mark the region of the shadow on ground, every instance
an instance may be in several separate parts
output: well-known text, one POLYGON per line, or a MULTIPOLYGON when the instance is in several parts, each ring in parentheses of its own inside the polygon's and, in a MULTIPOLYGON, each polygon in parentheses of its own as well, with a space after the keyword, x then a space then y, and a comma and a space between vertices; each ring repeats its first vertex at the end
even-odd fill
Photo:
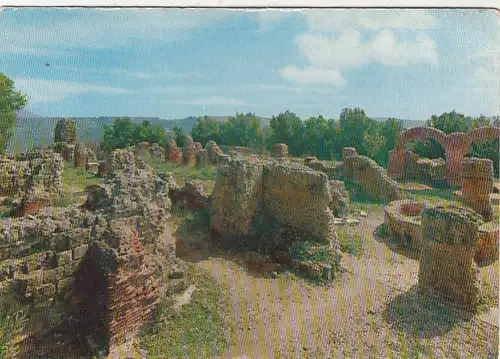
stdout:
POLYGON ((373 233, 373 236, 375 240, 386 245, 390 250, 397 254, 399 254, 411 259, 415 260, 419 260, 420 256, 420 251, 416 249, 409 247, 397 240, 389 237, 385 230, 385 225, 383 223, 376 227, 373 233))
POLYGON ((410 290, 397 296, 387 305, 386 310, 382 313, 382 317, 392 326, 397 330, 402 330, 408 335, 414 338, 421 339, 429 339, 442 336, 461 324, 472 319, 473 315, 468 313, 455 311, 443 303, 439 303, 437 300, 419 292, 416 284, 410 290))

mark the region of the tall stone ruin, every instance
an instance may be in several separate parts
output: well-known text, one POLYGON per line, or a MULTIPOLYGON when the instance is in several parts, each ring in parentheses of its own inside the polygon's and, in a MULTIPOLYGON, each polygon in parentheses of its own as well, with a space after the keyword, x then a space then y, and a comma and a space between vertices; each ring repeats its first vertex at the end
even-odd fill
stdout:
POLYGON ((491 221, 493 216, 493 211, 490 194, 493 190, 493 178, 494 174, 493 169, 493 162, 488 159, 484 159, 469 157, 462 160, 462 196, 464 204, 470 207, 483 216, 485 221, 491 221))
POLYGON ((182 155, 183 153, 183 164, 187 166, 193 166, 196 162, 195 152, 195 148, 193 140, 191 136, 185 136, 185 138, 183 150, 182 155))
POLYGON ((440 296, 472 311, 476 310, 480 300, 481 289, 474 257, 479 236, 478 227, 482 224, 482 220, 476 213, 458 205, 452 205, 446 206, 438 205, 425 207, 422 214, 422 246, 420 255, 419 278, 418 285, 422 292, 440 296))

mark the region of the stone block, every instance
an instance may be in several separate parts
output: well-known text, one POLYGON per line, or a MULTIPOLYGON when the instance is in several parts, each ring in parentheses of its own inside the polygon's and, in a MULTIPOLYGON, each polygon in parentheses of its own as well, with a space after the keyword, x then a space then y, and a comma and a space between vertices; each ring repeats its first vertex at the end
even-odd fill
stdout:
POLYGON ((88 249, 88 245, 83 245, 73 249, 73 260, 77 260, 82 258, 85 254, 88 249))
POLYGON ((57 265, 59 266, 63 266, 71 262, 72 260, 72 250, 68 250, 63 252, 57 253, 57 265))

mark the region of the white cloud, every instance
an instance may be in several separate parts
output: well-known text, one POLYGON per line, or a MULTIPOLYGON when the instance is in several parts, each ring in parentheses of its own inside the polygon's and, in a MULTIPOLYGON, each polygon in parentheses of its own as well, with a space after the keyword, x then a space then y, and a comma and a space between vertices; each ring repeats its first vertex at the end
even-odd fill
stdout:
POLYGON ((289 66, 284 68, 280 70, 281 75, 286 79, 293 81, 297 83, 306 85, 309 84, 331 84, 339 87, 344 85, 345 83, 339 71, 332 69, 325 69, 310 67, 300 69, 294 66, 289 66))
POLYGON ((244 105, 248 105, 246 102, 241 100, 229 97, 216 96, 212 96, 210 97, 205 97, 196 99, 192 101, 186 101, 185 103, 193 104, 203 106, 208 106, 212 105, 223 106, 244 105))
POLYGON ((33 103, 56 102, 63 100, 75 94, 92 93, 121 94, 130 94, 134 92, 126 89, 109 86, 71 82, 55 80, 51 80, 35 78, 14 78, 15 85, 17 89, 28 95, 29 101, 33 103))
POLYGON ((437 64, 438 58, 434 41, 420 30, 435 27, 435 20, 433 16, 424 10, 384 10, 380 9, 362 10, 342 10, 304 10, 302 13, 308 24, 308 31, 296 37, 295 42, 300 52, 307 60, 310 67, 302 70, 289 66, 281 70, 282 77, 302 83, 308 75, 308 83, 321 83, 344 84, 340 71, 344 69, 349 69, 361 67, 373 62, 388 66, 405 66, 422 63, 437 64), (396 31, 405 29, 417 31, 413 40, 398 41, 396 31), (367 40, 362 40, 362 31, 367 32, 367 40), (319 73, 328 74, 326 78, 319 73))

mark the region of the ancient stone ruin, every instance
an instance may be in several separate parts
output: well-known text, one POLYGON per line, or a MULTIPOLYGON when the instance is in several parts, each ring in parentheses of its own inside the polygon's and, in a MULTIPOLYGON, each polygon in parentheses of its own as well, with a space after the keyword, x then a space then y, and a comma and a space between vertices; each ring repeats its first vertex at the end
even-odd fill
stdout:
POLYGON ((330 264, 334 269, 318 268, 318 273, 326 273, 328 277, 340 267, 340 251, 334 226, 334 218, 330 205, 332 201, 332 194, 327 176, 322 173, 314 171, 302 165, 289 162, 278 162, 272 161, 251 163, 240 157, 233 157, 225 164, 220 166, 211 200, 211 210, 210 225, 215 237, 243 247, 258 245, 261 250, 272 253, 286 253, 296 242, 307 241, 327 246, 335 259, 330 264))
POLYGON ((178 148, 176 143, 175 140, 170 140, 167 144, 165 151, 165 153, 166 161, 171 163, 178 164, 182 164, 183 162, 183 157, 181 149, 178 148))
POLYGON ((462 196, 464 204, 471 207, 473 209, 483 217, 485 221, 491 221, 493 216, 493 210, 490 198, 490 194, 493 190, 493 163, 490 159, 471 158, 464 158, 462 164, 462 184, 462 196))
POLYGON ((402 195, 402 189, 400 184, 388 177, 386 171, 373 160, 365 156, 358 155, 355 148, 347 147, 342 150, 343 167, 343 180, 352 182, 359 187, 359 191, 365 196, 373 200, 389 202, 395 200, 401 199, 402 195))
POLYGON ((26 174, 29 170, 29 165, 28 161, 17 161, 9 159, 6 157, 0 156, 0 196, 4 196, 11 197, 18 195, 21 191, 24 185, 26 174))
POLYGON ((481 223, 480 217, 474 212, 459 206, 439 206, 427 206, 422 212, 422 249, 420 255, 419 280, 418 284, 421 291, 433 295, 437 295, 443 298, 472 311, 476 310, 481 298, 481 287, 477 267, 474 261, 474 255, 478 240, 478 228, 481 223))
MULTIPOLYGON (((52 345, 70 346, 81 355, 91 358, 98 348, 105 352, 125 342, 129 336, 135 335, 154 314, 154 309, 164 293, 170 293, 177 284, 167 280, 163 273, 178 278, 183 266, 175 259, 175 243, 167 228, 170 206, 168 182, 158 180, 153 170, 131 152, 126 150, 116 150, 110 156, 108 177, 105 183, 87 188, 87 200, 82 206, 74 205, 65 208, 45 207, 33 216, 0 220, 0 286, 0 298, 4 307, 11 311, 23 308, 26 320, 16 330, 15 343, 20 357, 55 357, 58 349, 52 345)), ((32 173, 30 182, 43 181, 40 173, 51 166, 44 165, 36 177, 32 173)))
POLYGON ((71 145, 75 145, 77 138, 77 131, 76 124, 73 120, 69 119, 60 119, 56 124, 54 131, 54 143, 58 143, 60 142, 65 143, 71 145))
POLYGON ((74 161, 74 151, 77 138, 77 131, 76 124, 73 120, 69 119, 63 119, 58 121, 54 129, 54 144, 50 146, 54 151, 62 155, 62 156, 65 161, 72 162, 74 161))
POLYGON ((446 175, 445 160, 440 158, 436 159, 421 158, 416 154, 410 151, 404 151, 405 159, 405 175, 403 179, 407 181, 416 181, 430 184, 432 185, 441 187, 447 184, 446 175))
POLYGON ((198 152, 197 151, 195 156, 196 158, 196 166, 200 168, 204 167, 209 164, 208 157, 208 152, 207 150, 202 148, 198 152))
MULTIPOLYGON (((425 201, 403 200, 398 200, 389 203, 384 209, 384 223, 388 232, 389 237, 407 247, 417 251, 421 251, 423 242, 422 233, 422 214, 427 204, 425 201)), ((474 255, 474 260, 479 264, 487 263, 497 258, 499 253, 500 233, 500 225, 493 222, 480 222, 478 229, 478 237, 477 244, 474 255)))
POLYGON ((86 167, 87 162, 88 158, 88 151, 86 146, 83 142, 79 142, 75 145, 74 152, 74 167, 76 168, 80 168, 85 169, 86 167))
POLYGON ((219 162, 219 156, 224 154, 223 153, 223 152, 219 147, 216 142, 211 140, 207 142, 206 147, 209 162, 213 165, 217 165, 219 162))
POLYGON ((272 157, 277 158, 286 158, 288 155, 288 147, 287 145, 282 143, 277 143, 279 144, 275 144, 272 146, 271 155, 272 157))
POLYGON ((304 160, 304 165, 314 170, 319 171, 326 173, 330 180, 343 180, 343 162, 320 161, 315 157, 306 157, 304 160))
POLYGON ((448 185, 453 186, 459 186, 461 181, 461 166, 463 158, 469 150, 472 143, 480 140, 500 138, 500 128, 496 127, 482 127, 471 131, 467 133, 453 133, 448 135, 441 131, 431 127, 415 127, 402 132, 394 149, 389 152, 388 175, 394 179, 402 179, 406 177, 407 161, 411 157, 406 153, 406 148, 408 143, 413 140, 423 140, 431 138, 438 142, 445 150, 446 160, 445 166, 446 178, 448 185))
POLYGON ((195 153, 195 149, 193 140, 191 136, 185 136, 185 141, 182 153, 183 159, 183 164, 187 166, 191 166, 195 164, 196 162, 195 153))

